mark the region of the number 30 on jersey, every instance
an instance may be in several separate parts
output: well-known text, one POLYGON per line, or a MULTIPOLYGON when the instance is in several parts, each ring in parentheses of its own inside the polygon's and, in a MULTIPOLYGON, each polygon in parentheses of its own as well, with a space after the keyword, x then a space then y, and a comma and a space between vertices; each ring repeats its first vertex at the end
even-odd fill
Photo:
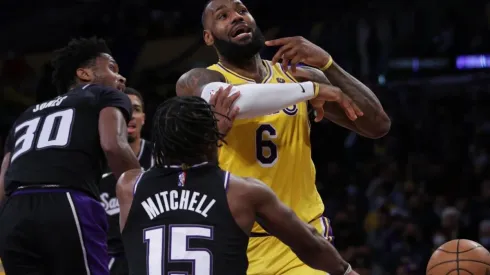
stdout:
POLYGON ((50 147, 64 147, 68 145, 73 121, 74 113, 74 109, 68 109, 56 112, 46 116, 43 121, 42 117, 37 117, 22 123, 15 128, 15 135, 21 131, 25 132, 15 140, 15 150, 14 150, 11 158, 11 162, 23 154, 33 149, 35 142, 36 144, 36 149, 42 149, 50 147), (37 141, 35 141, 36 135, 37 137, 37 141))

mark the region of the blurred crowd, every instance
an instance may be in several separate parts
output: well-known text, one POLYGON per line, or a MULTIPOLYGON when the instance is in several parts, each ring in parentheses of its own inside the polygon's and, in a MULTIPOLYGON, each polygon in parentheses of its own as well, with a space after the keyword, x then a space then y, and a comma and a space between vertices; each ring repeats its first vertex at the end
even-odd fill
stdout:
MULTIPOLYGON (((387 60, 393 56, 421 55, 448 55, 476 53, 489 48, 490 5, 485 1, 473 1, 471 6, 460 1, 369 1, 358 6, 349 6, 348 2, 332 4, 328 18, 318 9, 303 9, 305 13, 314 18, 323 18, 320 24, 283 19, 278 36, 302 35, 317 43, 332 54, 338 63, 370 85, 377 94, 392 119, 392 130, 386 137, 376 141, 365 139, 326 121, 312 125, 313 158, 317 168, 317 186, 326 205, 326 213, 333 223, 335 245, 346 259, 362 274, 385 275, 425 274, 425 266, 434 248, 451 239, 464 238, 476 240, 490 250, 490 108, 489 81, 476 80, 453 84, 436 84, 385 86, 376 84, 376 76, 387 71, 387 60)), ((6 134, 15 118, 25 107, 45 98, 49 77, 36 75, 21 56, 13 54, 0 67, 0 96, 4 99, 0 103, 0 141, 3 145, 6 134)), ((156 91, 155 84, 148 75, 141 75, 138 82, 129 84, 143 92, 147 106, 147 118, 151 119, 153 111, 160 102, 173 93, 172 88, 180 71, 166 73, 167 92, 156 91)), ((158 30, 170 32, 185 22, 182 9, 176 8, 174 12, 161 13, 150 11, 154 20, 160 22, 158 30), (159 21, 166 13, 171 15, 159 21)), ((258 21, 264 29, 279 22, 262 18, 258 21)), ((273 50, 267 49, 263 53, 266 58, 271 58, 273 50)), ((149 130, 144 128, 144 135, 148 136, 149 130)))
POLYGON ((327 215, 332 218, 336 247, 357 267, 363 267, 371 271, 365 274, 424 274, 426 265, 433 250, 446 241, 457 238, 465 238, 478 241, 488 249, 490 245, 490 172, 489 166, 490 130, 488 104, 490 100, 489 83, 459 85, 411 87, 404 90, 380 89, 380 97, 392 119, 392 129, 388 136, 374 142, 345 131, 339 131, 337 126, 313 125, 312 138, 314 157, 317 168, 317 185, 326 204, 327 215))

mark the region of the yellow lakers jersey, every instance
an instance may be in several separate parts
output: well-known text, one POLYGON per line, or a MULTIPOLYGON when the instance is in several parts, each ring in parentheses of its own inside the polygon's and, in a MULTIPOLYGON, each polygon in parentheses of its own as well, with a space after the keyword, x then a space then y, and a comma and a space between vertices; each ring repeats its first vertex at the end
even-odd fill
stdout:
MULTIPOLYGON (((269 185, 283 202, 294 210, 297 215, 305 222, 309 222, 321 216, 324 210, 323 203, 317 191, 315 183, 315 168, 311 158, 310 127, 308 116, 307 103, 303 102, 289 107, 278 112, 268 115, 251 119, 237 119, 225 139, 227 143, 220 148, 219 161, 221 168, 238 176, 256 178, 269 185)), ((263 61, 268 71, 267 76, 262 83, 291 83, 297 81, 289 73, 285 73, 278 64, 272 66, 271 61, 263 61)), ((219 72, 225 77, 227 82, 234 85, 257 83, 254 80, 241 76, 218 63, 207 68, 219 72)), ((260 233, 265 231, 256 223, 253 228, 253 232, 260 233)))

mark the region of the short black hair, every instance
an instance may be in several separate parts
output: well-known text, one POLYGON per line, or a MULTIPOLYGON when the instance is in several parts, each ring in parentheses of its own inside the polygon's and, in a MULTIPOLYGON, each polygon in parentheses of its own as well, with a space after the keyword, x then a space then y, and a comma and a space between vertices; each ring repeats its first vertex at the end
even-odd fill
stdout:
POLYGON ((57 89, 59 94, 66 93, 69 87, 75 84, 76 72, 78 68, 82 67, 95 66, 95 59, 103 53, 111 54, 110 50, 104 40, 94 37, 90 38, 86 38, 72 39, 66 47, 56 50, 51 63, 53 67, 52 80, 57 89))
POLYGON ((130 87, 126 87, 124 91, 125 94, 128 95, 135 95, 140 101, 142 105, 143 110, 144 108, 144 102, 143 97, 140 92, 135 89, 130 87))
POLYGON ((171 164, 192 165, 205 160, 210 161, 213 156, 217 153, 216 149, 224 139, 224 135, 219 132, 215 115, 216 114, 205 100, 200 97, 192 96, 173 97, 166 101, 159 106, 154 116, 152 132, 154 145, 153 156, 156 167, 163 167, 171 164))
POLYGON ((206 10, 208 6, 213 0, 207 0, 205 6, 204 4, 204 9, 203 9, 201 17, 201 21, 203 29, 207 28, 205 27, 206 11, 206 10))

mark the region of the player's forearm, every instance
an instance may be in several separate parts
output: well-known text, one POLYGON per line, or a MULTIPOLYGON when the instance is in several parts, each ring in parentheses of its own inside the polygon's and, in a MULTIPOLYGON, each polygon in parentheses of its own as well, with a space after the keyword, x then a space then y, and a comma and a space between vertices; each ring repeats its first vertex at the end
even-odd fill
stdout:
POLYGON ((303 242, 300 246, 293 248, 292 246, 293 251, 303 262, 313 268, 327 272, 332 275, 339 275, 350 274, 346 272, 350 265, 345 261, 343 259, 335 248, 322 236, 312 227, 310 229, 312 236, 309 242, 303 242))
MULTIPOLYGON (((368 87, 344 70, 337 64, 334 62, 329 68, 324 71, 325 75, 333 85, 337 86, 355 102, 363 112, 364 116, 360 117, 354 122, 356 130, 365 136, 372 138, 378 138, 387 134, 391 125, 390 119, 384 111, 380 102, 376 96, 368 87)), ((345 116, 343 110, 337 107, 338 116, 345 116)), ((332 113, 332 108, 327 110, 332 113)))
MULTIPOLYGON (((239 107, 239 111, 238 118, 251 118, 271 114, 295 104, 306 101, 315 97, 318 92, 316 86, 313 82, 309 82, 280 84, 247 84, 234 87, 230 95, 238 91, 240 92, 240 96, 235 102, 234 106, 239 107)), ((221 87, 226 88, 229 84, 221 82, 213 82, 203 87, 201 96, 208 102, 213 94, 221 87)))
POLYGON ((141 169, 140 165, 137 159, 128 143, 123 141, 119 141, 109 148, 105 148, 104 150, 109 167, 113 173, 117 180, 124 172, 133 169, 141 169))

